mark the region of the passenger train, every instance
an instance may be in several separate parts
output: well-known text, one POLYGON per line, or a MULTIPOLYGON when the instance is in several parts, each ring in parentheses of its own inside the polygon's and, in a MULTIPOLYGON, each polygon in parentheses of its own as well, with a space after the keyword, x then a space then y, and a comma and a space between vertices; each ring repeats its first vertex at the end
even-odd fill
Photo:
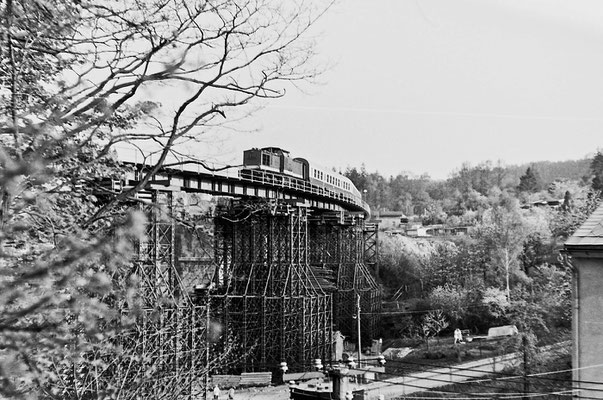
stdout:
POLYGON ((361 194, 351 181, 351 180, 340 174, 321 167, 303 158, 292 158, 288 151, 282 149, 277 147, 267 147, 263 148, 255 148, 243 151, 243 165, 242 176, 248 171, 258 172, 263 171, 269 174, 294 178, 311 184, 310 188, 315 188, 321 190, 329 196, 344 200, 365 208, 367 205, 363 202, 361 194))

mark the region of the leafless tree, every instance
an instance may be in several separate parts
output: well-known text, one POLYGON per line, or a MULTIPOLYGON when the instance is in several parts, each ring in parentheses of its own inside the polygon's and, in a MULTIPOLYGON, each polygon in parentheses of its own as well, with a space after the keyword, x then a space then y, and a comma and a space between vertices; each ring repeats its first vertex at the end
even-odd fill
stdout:
MULTIPOLYGON (((135 243, 144 239, 144 214, 128 209, 136 195, 174 152, 180 154, 182 146, 221 126, 241 119, 260 104, 256 100, 283 97, 287 86, 316 78, 322 69, 315 60, 314 43, 307 31, 329 7, 331 2, 250 0, 55 0, 1 0, 0 9, 0 279, 0 396, 24 395, 57 386, 65 370, 55 366, 56 361, 91 356, 114 334, 127 332, 130 327, 124 321, 116 304, 128 298, 130 309, 135 299, 135 274, 130 274, 135 243), (116 193, 97 185, 99 178, 123 175, 124 169, 113 153, 116 146, 125 142, 137 148, 147 157, 153 153, 153 162, 135 186, 116 193)), ((82 398, 75 390, 73 398, 82 398)))

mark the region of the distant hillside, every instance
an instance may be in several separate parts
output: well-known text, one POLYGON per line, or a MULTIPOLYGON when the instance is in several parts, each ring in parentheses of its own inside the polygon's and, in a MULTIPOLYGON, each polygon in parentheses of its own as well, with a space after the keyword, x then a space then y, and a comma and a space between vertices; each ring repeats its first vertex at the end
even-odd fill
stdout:
POLYGON ((376 172, 368 173, 364 167, 360 169, 348 168, 345 174, 364 195, 364 198, 374 211, 397 210, 409 215, 429 215, 424 222, 441 223, 449 215, 462 215, 465 210, 474 211, 484 207, 491 190, 495 188, 515 192, 528 167, 533 166, 539 175, 545 195, 551 183, 557 181, 566 181, 566 184, 556 186, 555 190, 562 190, 554 195, 562 197, 566 190, 575 190, 579 187, 589 187, 591 182, 590 157, 579 160, 555 161, 538 161, 521 165, 503 165, 486 162, 473 166, 467 163, 452 173, 446 181, 432 180, 427 176, 410 176, 403 174, 386 178, 376 172))
POLYGON ((585 177, 590 178, 590 164, 593 159, 587 158, 580 160, 554 161, 541 161, 529 163, 517 166, 506 166, 508 182, 514 182, 519 183, 519 178, 525 173, 527 168, 533 165, 540 175, 545 185, 557 180, 567 180, 582 181, 585 177))

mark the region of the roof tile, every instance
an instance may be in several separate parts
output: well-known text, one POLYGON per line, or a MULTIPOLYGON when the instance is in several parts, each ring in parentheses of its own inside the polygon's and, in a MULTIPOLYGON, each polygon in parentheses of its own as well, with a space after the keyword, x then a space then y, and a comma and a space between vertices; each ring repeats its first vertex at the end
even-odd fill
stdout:
POLYGON ((565 245, 574 246, 578 245, 581 246, 599 246, 603 245, 603 202, 576 231, 566 242, 565 245))

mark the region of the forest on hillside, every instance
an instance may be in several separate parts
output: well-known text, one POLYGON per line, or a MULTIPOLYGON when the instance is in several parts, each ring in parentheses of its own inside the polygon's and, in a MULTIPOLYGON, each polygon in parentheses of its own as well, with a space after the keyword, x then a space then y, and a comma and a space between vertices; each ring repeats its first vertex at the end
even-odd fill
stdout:
POLYGON ((563 199, 568 190, 572 196, 583 197, 591 185, 594 174, 591 169, 592 159, 586 159, 554 162, 542 161, 519 166, 506 166, 501 163, 483 162, 473 166, 468 163, 463 164, 458 170, 452 172, 447 180, 433 180, 427 175, 414 176, 410 174, 403 173, 387 178, 377 172, 368 172, 364 165, 359 168, 350 167, 344 173, 364 195, 365 199, 374 211, 402 211, 408 216, 421 216, 424 224, 437 223, 474 223, 475 219, 459 221, 456 217, 460 217, 469 212, 478 213, 488 208, 488 198, 497 196, 504 192, 517 198, 522 204, 539 200, 563 199), (452 222, 446 220, 453 216, 452 222))
POLYGON ((539 343, 571 329, 572 266, 560 251, 565 241, 599 204, 603 187, 603 154, 598 152, 592 159, 559 163, 549 162, 534 163, 520 168, 483 163, 473 167, 465 165, 444 181, 435 181, 426 176, 414 177, 400 175, 386 179, 378 174, 352 168, 345 173, 362 190, 366 190, 366 198, 373 209, 402 211, 426 224, 436 223, 461 224, 470 227, 467 235, 429 238, 413 238, 400 235, 380 235, 376 274, 383 287, 386 301, 394 301, 407 311, 384 320, 384 337, 421 338, 428 342, 430 337, 459 328, 479 332, 486 332, 488 327, 512 324, 519 328, 522 346, 539 343), (560 207, 530 207, 531 201, 561 199, 560 207))

